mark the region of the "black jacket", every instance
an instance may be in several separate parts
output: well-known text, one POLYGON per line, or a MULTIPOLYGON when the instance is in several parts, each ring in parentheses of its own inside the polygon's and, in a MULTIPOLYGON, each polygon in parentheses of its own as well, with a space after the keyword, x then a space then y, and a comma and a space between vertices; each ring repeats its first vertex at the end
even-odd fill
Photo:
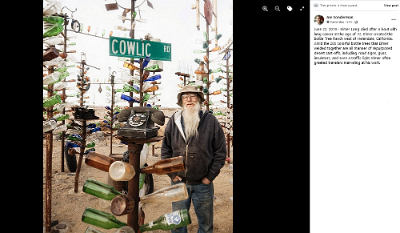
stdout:
POLYGON ((207 177, 212 182, 220 172, 220 169, 224 166, 226 157, 226 145, 225 136, 221 126, 216 117, 203 109, 198 128, 198 136, 187 140, 183 131, 181 121, 182 115, 182 111, 178 111, 172 115, 166 127, 161 149, 161 158, 164 159, 173 157, 182 156, 184 160, 185 170, 168 174, 172 180, 177 175, 180 177, 188 184, 200 184, 203 177, 207 177))

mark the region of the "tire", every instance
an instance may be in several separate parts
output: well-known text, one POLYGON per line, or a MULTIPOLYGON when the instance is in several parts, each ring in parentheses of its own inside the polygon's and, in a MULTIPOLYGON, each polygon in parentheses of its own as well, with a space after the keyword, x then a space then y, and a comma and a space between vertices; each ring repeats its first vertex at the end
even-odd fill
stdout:
MULTIPOLYGON (((144 183, 147 184, 145 192, 145 195, 147 195, 151 193, 153 193, 154 189, 154 183, 152 174, 146 174, 144 183)), ((147 164, 144 165, 147 166, 147 164)))
POLYGON ((66 144, 64 147, 64 153, 67 166, 69 171, 72 172, 76 172, 77 168, 77 160, 75 155, 72 155, 68 154, 68 150, 73 147, 68 147, 66 144))

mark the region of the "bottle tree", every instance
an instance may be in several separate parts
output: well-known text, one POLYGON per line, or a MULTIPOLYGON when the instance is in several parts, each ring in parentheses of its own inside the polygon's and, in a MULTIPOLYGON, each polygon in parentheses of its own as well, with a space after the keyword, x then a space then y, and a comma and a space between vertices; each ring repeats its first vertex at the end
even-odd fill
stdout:
MULTIPOLYGON (((76 172, 77 166, 76 155, 68 153, 68 150, 76 146, 80 152, 81 150, 83 155, 95 150, 95 146, 96 138, 92 135, 88 135, 96 132, 100 130, 97 124, 92 123, 87 125, 80 120, 75 119, 70 121, 67 126, 68 130, 65 134, 66 141, 64 152, 66 159, 67 165, 70 172, 76 172)), ((84 95, 90 88, 90 77, 87 76, 87 72, 89 71, 90 67, 86 63, 86 54, 82 52, 81 55, 81 59, 80 63, 75 67, 79 69, 79 74, 77 74, 77 79, 69 80, 75 82, 77 89, 73 91, 74 93, 66 95, 64 91, 64 98, 69 97, 75 97, 79 99, 75 103, 72 109, 75 110, 79 107, 85 107, 86 100, 90 97, 84 95)))
POLYGON ((220 88, 224 93, 224 97, 226 97, 226 101, 221 100, 222 103, 226 104, 226 111, 224 115, 225 117, 225 123, 223 126, 225 129, 227 145, 227 156, 226 160, 229 164, 230 160, 230 145, 232 141, 233 137, 233 72, 230 67, 233 67, 233 63, 229 63, 233 49, 231 47, 233 44, 233 40, 231 37, 223 47, 220 53, 224 55, 222 59, 222 63, 218 64, 224 67, 224 72, 226 73, 225 77, 223 76, 218 77, 219 80, 224 79, 226 80, 226 88, 220 88), (225 64, 223 64, 224 62, 225 60, 225 64))
MULTIPOLYGON (((47 121, 53 118, 53 105, 61 103, 61 97, 54 93, 54 84, 60 80, 60 76, 66 78, 61 74, 60 69, 64 68, 65 64, 58 60, 59 55, 58 51, 55 47, 55 44, 60 40, 55 37, 63 30, 64 19, 61 17, 51 15, 60 9, 56 9, 55 12, 44 12, 43 21, 44 26, 43 41, 44 45, 43 62, 43 69, 44 83, 43 90, 47 91, 47 98, 43 98, 43 109, 46 114, 46 119, 43 115, 43 121, 47 121)), ((46 193, 45 226, 46 232, 50 232, 51 226, 51 193, 52 187, 51 183, 52 169, 53 134, 52 130, 46 131, 46 193)))
POLYGON ((195 84, 202 91, 206 98, 205 103, 207 111, 210 111, 209 106, 212 105, 212 101, 209 98, 210 95, 217 95, 222 93, 217 91, 210 93, 209 89, 213 81, 213 74, 218 73, 223 71, 220 67, 213 69, 209 68, 210 63, 215 61, 220 58, 216 58, 210 61, 210 52, 215 52, 220 50, 220 46, 216 46, 210 51, 209 46, 214 39, 218 41, 222 36, 221 34, 217 34, 213 39, 209 39, 207 32, 203 32, 204 40, 202 42, 202 46, 203 50, 195 50, 192 52, 200 54, 206 53, 204 54, 203 59, 197 58, 194 61, 200 66, 195 70, 196 78, 195 84), (211 74, 211 79, 210 77, 211 74))

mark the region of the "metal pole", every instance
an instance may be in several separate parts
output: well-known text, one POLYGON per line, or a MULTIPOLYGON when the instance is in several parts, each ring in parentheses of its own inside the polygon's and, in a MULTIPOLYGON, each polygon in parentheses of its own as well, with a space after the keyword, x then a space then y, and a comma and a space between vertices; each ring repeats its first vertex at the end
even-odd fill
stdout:
POLYGON ((84 152, 86 143, 86 119, 83 119, 82 132, 82 139, 84 139, 80 142, 82 143, 80 148, 80 152, 78 161, 77 168, 75 175, 75 183, 74 192, 76 193, 78 192, 78 188, 79 176, 81 168, 83 157, 84 152))
POLYGON ((127 220, 127 225, 133 228, 135 232, 138 232, 139 228, 138 217, 139 195, 139 186, 140 164, 140 153, 143 147, 143 144, 136 144, 132 142, 129 142, 128 145, 129 159, 129 163, 133 166, 136 173, 134 177, 130 180, 128 182, 128 196, 133 199, 135 204, 132 212, 128 213, 127 220))
MULTIPOLYGON (((210 81, 209 83, 209 61, 206 62, 207 66, 207 87, 208 91, 206 95, 206 99, 207 103, 206 106, 206 110, 209 111, 209 87, 210 89, 209 85, 210 81)), ((206 33, 209 40, 209 25, 206 19, 206 33)), ((206 55, 208 59, 209 57, 209 47, 207 47, 206 51, 206 55)), ((208 41, 207 42, 208 44, 208 41)))
MULTIPOLYGON (((131 0, 131 13, 130 11, 131 15, 135 10, 135 0, 131 0)), ((130 38, 134 39, 134 28, 133 30, 132 25, 131 23, 130 38)), ((133 76, 134 74, 134 70, 130 70, 130 75, 133 76)), ((133 102, 129 102, 129 107, 133 107, 133 102)), ((134 60, 132 57, 130 61, 133 65, 134 64, 134 60)), ((129 85, 133 86, 133 81, 129 81, 129 85)), ((130 92, 130 97, 133 97, 133 92, 130 92)), ((133 18, 132 21, 133 23, 133 18)))
MULTIPOLYGON (((214 27, 215 35, 217 35, 218 34, 217 29, 217 0, 213 0, 212 3, 213 10, 214 20, 214 27)), ((214 40, 215 44, 215 47, 219 46, 218 45, 218 40, 216 39, 214 40)))
MULTIPOLYGON (((64 149, 65 135, 65 131, 62 131, 61 136, 61 172, 64 172, 64 149)), ((67 39, 67 23, 65 23, 64 28, 64 46, 63 51, 64 55, 66 55, 67 39)), ((63 88, 62 93, 64 97, 66 96, 65 90, 67 89, 65 88, 63 88)), ((67 14, 64 14, 64 23, 67 19, 67 14)), ((65 106, 62 111, 63 116, 65 113, 65 106)), ((62 101, 64 104, 66 99, 65 97, 62 101)), ((65 124, 65 120, 63 120, 62 122, 63 126, 65 124)))
MULTIPOLYGON (((227 107, 229 110, 230 102, 230 98, 229 93, 230 95, 229 87, 230 89, 229 71, 229 58, 227 58, 226 61, 226 70, 227 88, 227 107)), ((230 135, 229 131, 231 130, 228 130, 227 137, 227 157, 230 158, 230 135)), ((226 51, 229 52, 229 49, 226 51)), ((230 163, 229 161, 228 163, 230 163)))
MULTIPOLYGON (((50 232, 51 230, 51 201, 52 181, 51 179, 52 175, 52 161, 53 139, 53 134, 51 130, 50 132, 46 132, 46 199, 45 228, 46 232, 50 232)), ((47 108, 47 119, 49 119, 53 117, 53 108, 52 106, 47 108)), ((48 85, 48 92, 47 96, 49 97, 53 96, 53 83, 52 85, 48 85)), ((53 66, 49 66, 48 69, 48 75, 51 75, 53 72, 53 66)))
POLYGON ((83 92, 84 78, 85 74, 84 76, 84 70, 85 60, 81 60, 81 64, 80 62, 81 68, 81 85, 80 85, 82 89, 81 88, 80 99, 80 107, 83 107, 83 92))
POLYGON ((144 81, 143 78, 143 58, 140 58, 140 97, 139 101, 140 103, 140 107, 143 107, 143 81, 144 81))
POLYGON ((114 76, 112 73, 111 78, 111 113, 110 118, 111 116, 110 123, 110 130, 111 134, 110 139, 110 152, 109 156, 113 155, 112 154, 112 146, 113 133, 112 126, 114 121, 113 119, 114 99, 115 92, 114 91, 114 76))

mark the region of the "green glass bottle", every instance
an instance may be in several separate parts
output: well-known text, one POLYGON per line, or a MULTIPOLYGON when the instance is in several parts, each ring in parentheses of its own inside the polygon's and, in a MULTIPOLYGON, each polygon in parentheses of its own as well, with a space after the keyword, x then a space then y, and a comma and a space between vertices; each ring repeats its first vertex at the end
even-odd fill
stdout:
POLYGON ((149 222, 143 225, 139 226, 139 228, 141 232, 148 231, 152 231, 160 229, 165 231, 185 226, 191 224, 191 220, 190 215, 187 209, 182 209, 177 211, 176 211, 163 215, 156 220, 154 221, 149 222))
POLYGON ((73 141, 83 141, 83 138, 78 134, 70 134, 72 135, 67 135, 67 139, 73 141))
POLYGON ((137 89, 135 89, 135 87, 128 84, 124 84, 123 89, 116 89, 115 92, 133 92, 139 94, 139 90, 137 89))
POLYGON ((128 225, 127 224, 118 220, 117 220, 115 216, 109 213, 104 212, 99 210, 88 207, 87 207, 84 212, 81 219, 82 221, 83 222, 96 226, 106 229, 117 228, 124 226, 128 225))
POLYGON ((69 119, 69 114, 59 114, 54 117, 54 119, 55 117, 57 121, 62 121, 68 119, 69 119))
POLYGON ((59 95, 54 95, 52 96, 47 98, 43 100, 43 108, 46 108, 62 102, 61 96, 59 95))
POLYGON ((157 64, 144 68, 144 70, 153 71, 155 71, 159 69, 159 65, 157 64))
POLYGON ((93 148, 95 146, 95 142, 90 142, 92 143, 88 143, 86 146, 86 148, 93 148))
POLYGON ((119 195, 123 195, 123 194, 117 191, 113 186, 106 184, 100 182, 92 179, 87 179, 83 187, 83 192, 90 194, 103 199, 106 200, 112 200, 115 196, 119 195))
POLYGON ((222 72, 222 70, 220 66, 219 68, 212 70, 209 72, 210 74, 213 73, 222 72))
POLYGON ((47 22, 55 24, 57 23, 62 24, 64 23, 64 19, 62 17, 56 16, 43 16, 43 21, 47 21, 47 22))
POLYGON ((54 36, 58 34, 62 31, 64 30, 64 28, 62 24, 58 23, 55 24, 47 28, 43 34, 43 38, 48 37, 54 36))

